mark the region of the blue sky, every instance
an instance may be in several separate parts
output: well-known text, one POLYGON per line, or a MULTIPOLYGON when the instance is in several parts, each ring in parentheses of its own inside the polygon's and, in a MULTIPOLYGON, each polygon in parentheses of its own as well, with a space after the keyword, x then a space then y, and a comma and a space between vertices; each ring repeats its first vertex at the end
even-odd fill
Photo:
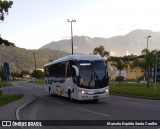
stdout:
POLYGON ((160 7, 159 9, 160 1, 158 0, 13 0, 14 3, 12 7, 9 11, 9 15, 5 17, 5 21, 0 23, 0 33, 2 37, 16 44, 16 46, 29 49, 37 49, 44 45, 48 43, 66 38, 70 38, 70 24, 66 19, 76 19, 76 21, 73 25, 73 34, 81 36, 82 35, 93 37, 102 37, 107 38, 118 35, 124 35, 135 29, 149 29, 155 31, 160 31, 160 7))

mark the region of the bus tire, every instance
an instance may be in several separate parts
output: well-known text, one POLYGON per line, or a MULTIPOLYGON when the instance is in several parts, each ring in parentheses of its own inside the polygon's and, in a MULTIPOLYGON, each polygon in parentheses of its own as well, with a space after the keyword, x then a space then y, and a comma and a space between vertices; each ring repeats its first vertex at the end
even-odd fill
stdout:
POLYGON ((52 96, 53 95, 51 91, 51 88, 49 86, 49 95, 52 96))
POLYGON ((68 97, 70 101, 73 101, 73 99, 72 95, 71 90, 68 90, 68 97))

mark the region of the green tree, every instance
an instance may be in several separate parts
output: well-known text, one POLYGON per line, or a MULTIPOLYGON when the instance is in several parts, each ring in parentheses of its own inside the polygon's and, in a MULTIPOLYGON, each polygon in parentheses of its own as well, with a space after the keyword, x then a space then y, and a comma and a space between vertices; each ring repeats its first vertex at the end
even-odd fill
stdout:
POLYGON ((114 61, 113 62, 111 65, 115 66, 119 72, 119 75, 117 80, 119 83, 119 85, 122 80, 122 75, 121 74, 122 70, 128 67, 128 63, 122 61, 120 58, 116 57, 112 57, 110 60, 114 61))
POLYGON ((11 72, 11 76, 14 77, 19 77, 18 73, 16 72, 11 72))
POLYGON ((131 64, 131 68, 139 67, 145 70, 147 74, 146 73, 147 84, 148 89, 149 87, 149 81, 150 77, 149 79, 150 68, 151 69, 155 66, 156 60, 156 54, 159 54, 160 52, 160 51, 156 50, 149 51, 148 49, 144 49, 143 51, 142 49, 142 53, 144 57, 144 60, 141 61, 137 59, 131 64))
POLYGON ((98 53, 101 57, 105 57, 107 58, 111 55, 110 54, 107 50, 106 52, 104 46, 98 46, 100 47, 96 47, 93 51, 93 54, 97 55, 98 53))
POLYGON ((34 70, 32 74, 31 73, 32 77, 34 77, 38 79, 42 79, 44 76, 44 72, 43 72, 40 70, 34 70))
MULTIPOLYGON (((10 9, 13 4, 13 1, 1 0, 0 1, 0 21, 4 21, 4 16, 7 15, 8 15, 9 9, 9 7, 10 9)), ((0 45, 4 44, 6 46, 15 46, 14 43, 9 42, 8 40, 4 39, 1 37, 0 38, 0 45)))
POLYGON ((8 15, 9 7, 10 9, 13 3, 13 1, 1 0, 0 1, 0 20, 3 21, 4 21, 4 16, 7 15, 8 15))
POLYGON ((14 48, 15 44, 13 43, 12 43, 5 39, 2 39, 0 36, 0 45, 4 44, 6 46, 13 46, 14 48))
POLYGON ((4 67, 0 66, 0 79, 4 78, 3 77, 3 68, 4 67))
POLYGON ((106 52, 104 46, 99 45, 101 46, 97 47, 93 50, 93 54, 96 55, 98 54, 102 57, 104 57, 106 65, 107 65, 107 59, 110 55, 110 54, 107 50, 106 52))
POLYGON ((29 74, 29 70, 25 70, 21 71, 22 76, 23 75, 25 75, 29 74))

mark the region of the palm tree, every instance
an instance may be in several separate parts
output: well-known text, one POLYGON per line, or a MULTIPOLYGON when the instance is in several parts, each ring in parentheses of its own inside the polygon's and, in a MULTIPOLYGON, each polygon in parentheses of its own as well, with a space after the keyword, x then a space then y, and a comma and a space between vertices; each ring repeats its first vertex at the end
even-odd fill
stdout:
POLYGON ((107 65, 107 59, 110 55, 110 54, 107 50, 106 52, 104 46, 100 45, 101 46, 97 47, 93 50, 93 54, 96 55, 98 54, 102 57, 104 57, 106 65, 107 65))
POLYGON ((147 73, 146 78, 147 76, 147 86, 149 89, 149 81, 150 77, 149 76, 150 70, 153 66, 155 63, 155 54, 159 51, 155 50, 149 51, 148 49, 144 49, 143 51, 142 49, 142 53, 144 56, 144 60, 145 58, 144 63, 144 67, 147 73))
MULTIPOLYGON (((112 70, 111 66, 108 66, 107 60, 107 59, 110 55, 110 54, 107 50, 106 52, 104 46, 100 45, 101 46, 97 47, 93 50, 93 54, 96 55, 98 54, 102 57, 104 57, 106 66, 110 67, 109 68, 111 72, 112 70)), ((107 76, 108 74, 108 69, 107 71, 107 76)))
POLYGON ((97 55, 98 53, 101 57, 105 57, 108 58, 110 55, 111 54, 107 51, 105 51, 104 46, 100 45, 101 46, 97 47, 93 50, 93 54, 97 55))
POLYGON ((139 68, 145 69, 147 74, 146 73, 147 82, 147 86, 149 89, 149 77, 150 69, 152 69, 156 62, 156 58, 155 60, 156 54, 160 53, 158 50, 154 50, 150 51, 148 49, 144 49, 143 51, 142 49, 142 53, 144 57, 144 61, 141 61, 137 59, 133 62, 131 66, 132 68, 137 67, 141 67, 139 68))

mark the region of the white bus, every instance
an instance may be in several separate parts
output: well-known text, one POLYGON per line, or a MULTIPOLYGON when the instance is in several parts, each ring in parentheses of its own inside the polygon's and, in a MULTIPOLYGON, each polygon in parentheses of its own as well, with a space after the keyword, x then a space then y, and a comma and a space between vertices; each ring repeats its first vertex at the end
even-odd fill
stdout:
POLYGON ((67 97, 71 100, 75 99, 76 100, 92 100, 97 101, 102 98, 105 98, 109 96, 109 82, 108 75, 106 71, 106 66, 104 60, 104 59, 97 55, 79 55, 75 54, 77 55, 70 55, 56 60, 45 65, 44 64, 45 76, 45 88, 47 92, 51 95, 53 94, 61 96, 67 97))

